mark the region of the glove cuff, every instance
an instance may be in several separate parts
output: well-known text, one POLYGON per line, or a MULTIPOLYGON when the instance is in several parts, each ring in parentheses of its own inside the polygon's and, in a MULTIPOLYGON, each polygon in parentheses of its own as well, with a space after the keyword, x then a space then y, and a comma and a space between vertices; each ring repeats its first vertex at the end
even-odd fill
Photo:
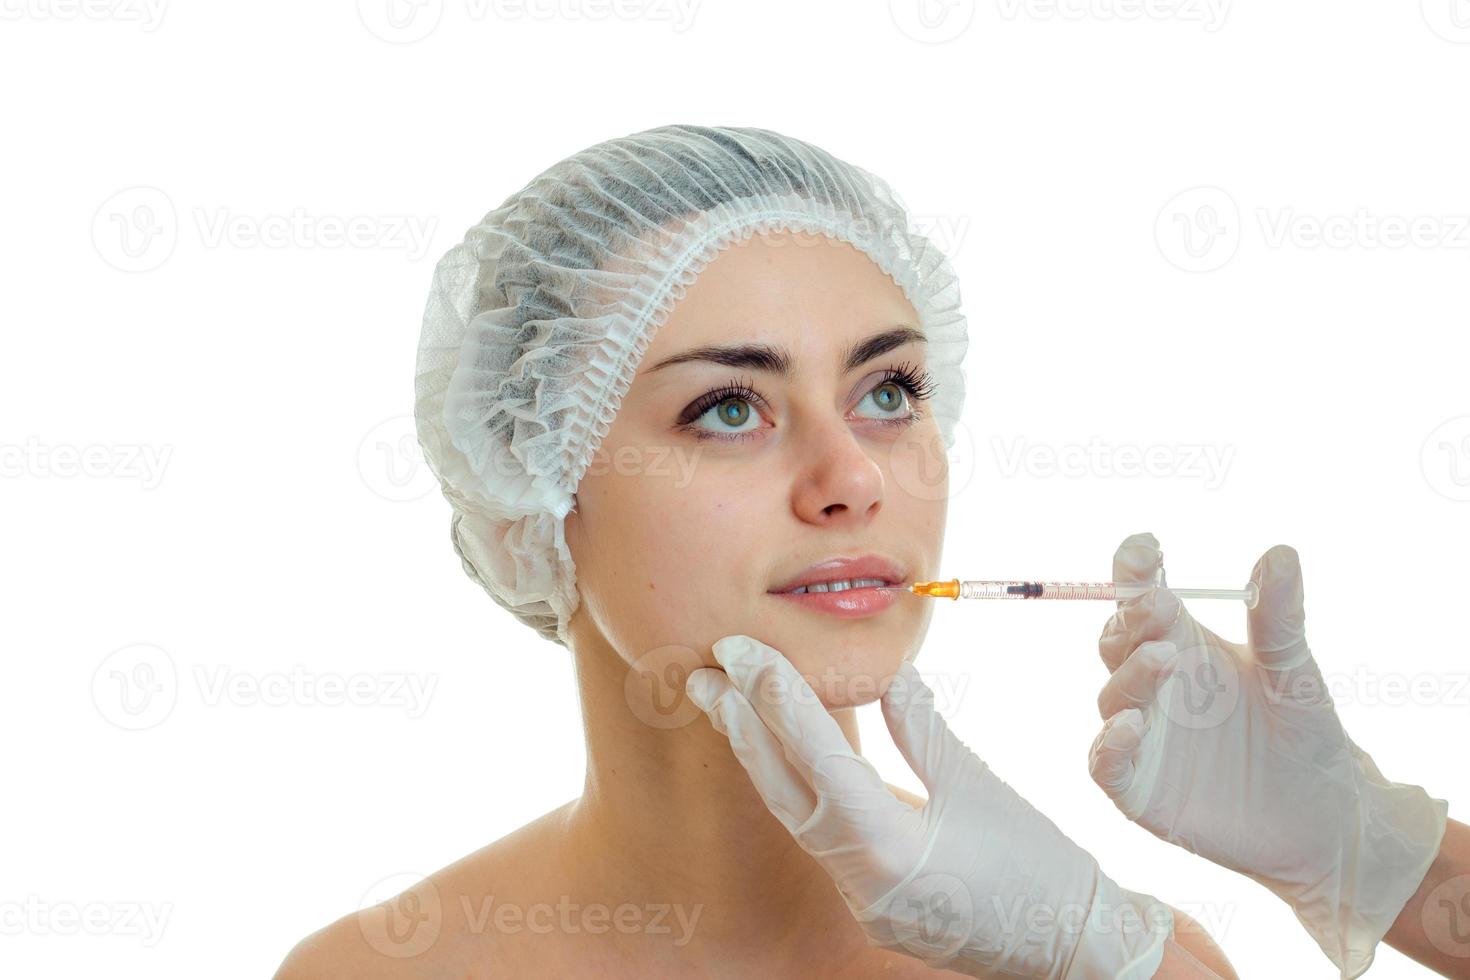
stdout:
POLYGON ((1122 888, 1100 870, 1094 902, 1074 955, 1061 976, 1061 980, 1148 980, 1155 975, 1163 959, 1166 943, 1174 937, 1174 920, 1172 908, 1151 895, 1122 888))
POLYGON ((1448 801, 1430 796, 1421 786, 1391 782, 1384 778, 1371 757, 1348 738, 1349 749, 1358 766, 1358 793, 1356 815, 1346 830, 1338 873, 1308 894, 1286 899, 1301 923, 1340 972, 1341 980, 1351 980, 1362 975, 1373 962, 1377 946, 1421 884, 1438 854, 1447 823, 1448 801))
POLYGON ((976 977, 1057 980, 1148 980, 1159 970, 1167 941, 1174 936, 1173 910, 1150 895, 1121 888, 1083 851, 1087 866, 1078 867, 1074 901, 1019 896, 1001 903, 996 896, 978 896, 957 877, 941 872, 915 875, 888 895, 882 904, 854 914, 871 943, 919 959, 928 966, 976 977), (1009 937, 997 945, 996 930, 1009 937))

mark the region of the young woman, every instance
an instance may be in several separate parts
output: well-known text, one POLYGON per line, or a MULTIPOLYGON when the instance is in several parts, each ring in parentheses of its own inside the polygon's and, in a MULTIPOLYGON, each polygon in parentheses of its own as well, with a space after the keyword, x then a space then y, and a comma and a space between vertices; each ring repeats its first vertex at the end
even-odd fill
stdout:
MULTIPOLYGON (((858 754, 854 707, 881 698, 924 640, 932 605, 873 587, 938 575, 948 499, 944 456, 963 402, 966 337, 956 280, 943 254, 911 229, 901 206, 883 181, 810 145, 766 130, 671 125, 594 146, 554 166, 480 222, 438 266, 419 353, 419 438, 454 507, 453 540, 467 570, 504 608, 573 655, 586 731, 587 772, 581 797, 453 864, 388 903, 347 916, 300 943, 278 977, 913 977, 941 975, 913 943, 875 944, 856 917, 852 899, 793 838, 704 713, 684 699, 684 679, 699 667, 720 667, 711 646, 730 634, 749 634, 785 653, 858 754)), ((1233 977, 1215 944, 1177 912, 1171 933, 1092 939, 1056 931, 1017 959, 949 963, 949 969, 1082 980, 1103 976, 1233 977)), ((1072 897, 1088 907, 1153 899, 1117 887, 1080 848, 1017 797, 1002 824, 958 829, 1016 851, 990 898, 1072 897), (1086 880, 1080 893, 1038 878, 1063 865, 1086 880)), ((927 801, 895 787, 882 787, 917 812, 927 801)))

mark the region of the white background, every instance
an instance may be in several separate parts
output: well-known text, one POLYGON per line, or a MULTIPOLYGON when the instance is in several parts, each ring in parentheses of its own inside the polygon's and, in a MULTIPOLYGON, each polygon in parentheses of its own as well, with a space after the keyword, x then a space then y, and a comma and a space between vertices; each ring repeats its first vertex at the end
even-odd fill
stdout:
MULTIPOLYGON (((0 690, 7 788, 0 824, 0 973, 31 977, 269 976, 293 942, 393 883, 437 869, 578 794, 584 757, 569 657, 501 612, 462 572, 448 541, 448 507, 416 453, 411 430, 413 354, 433 263, 469 226, 548 165, 597 141, 672 122, 760 126, 808 140, 885 177, 959 270, 971 327, 970 388, 945 557, 957 577, 1107 578, 1115 545, 1134 530, 1160 536, 1173 585, 1237 586, 1269 545, 1294 544, 1305 566, 1309 635, 1348 730, 1393 780, 1423 784, 1463 819, 1470 774, 1460 754, 1470 713, 1463 598, 1470 585, 1470 404, 1467 318, 1470 7, 1463 2, 1229 4, 1221 0, 960 0, 942 5, 734 2, 496 7, 446 0, 388 9, 383 2, 227 5, 3 0, 0 75, 5 84, 0 383, 0 590, 7 678, 0 690), (1127 476, 1114 466, 1158 446, 1165 471, 1127 476), (366 684, 367 695, 332 704, 328 683, 366 684), (1101 460, 1047 470, 1094 444, 1101 460), (1212 472, 1190 460, 1208 451, 1226 463, 1212 472), (349 221, 359 233, 345 245, 329 234, 349 221)), ((966 742, 1123 882, 1195 913, 1246 977, 1335 977, 1284 904, 1260 887, 1159 841, 1122 818, 1085 772, 1104 671, 1094 645, 1109 605, 970 604, 941 607, 919 662, 966 742)), ((914 788, 873 707, 862 710, 866 749, 887 777, 914 788)), ((1192 608, 1229 638, 1244 638, 1241 610, 1215 602, 1192 608)), ((1374 980, 1429 974, 1382 946, 1374 980)))

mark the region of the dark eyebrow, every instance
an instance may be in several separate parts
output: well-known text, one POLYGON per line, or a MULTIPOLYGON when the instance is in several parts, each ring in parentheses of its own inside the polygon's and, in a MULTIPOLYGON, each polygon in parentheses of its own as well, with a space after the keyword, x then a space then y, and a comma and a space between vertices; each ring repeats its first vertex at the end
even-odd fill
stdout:
MULTIPOLYGON (((697 361, 706 361, 727 366, 745 368, 773 373, 786 378, 791 377, 793 358, 787 349, 763 344, 698 347, 664 359, 647 369, 647 374, 673 364, 697 361)), ((844 352, 842 371, 846 373, 896 348, 912 342, 926 343, 927 339, 922 331, 906 324, 849 345, 844 352)))

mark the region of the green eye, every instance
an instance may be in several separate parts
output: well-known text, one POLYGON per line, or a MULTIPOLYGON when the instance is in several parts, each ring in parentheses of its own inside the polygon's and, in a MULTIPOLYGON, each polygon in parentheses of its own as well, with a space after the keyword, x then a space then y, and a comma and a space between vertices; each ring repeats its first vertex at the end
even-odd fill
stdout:
POLYGON ((733 425, 740 425, 750 416, 750 409, 748 403, 737 399, 731 399, 721 403, 714 409, 721 421, 733 425))
MULTIPOLYGON (((754 438, 761 427, 760 406, 769 404, 746 382, 735 382, 707 392, 684 410, 677 419, 677 426, 699 438, 735 442, 754 438)), ((865 417, 885 425, 906 425, 915 423, 923 414, 916 405, 932 397, 934 386, 932 377, 927 371, 905 364, 888 370, 885 377, 864 396, 862 404, 872 399, 876 412, 865 417)))
POLYGON ((706 437, 726 438, 735 437, 751 431, 758 426, 759 419, 753 411, 749 401, 742 397, 727 397, 702 412, 694 421, 693 426, 706 437), (758 424, 754 427, 745 429, 739 428, 752 421, 758 424), (700 424, 708 419, 708 426, 700 424))
POLYGON ((871 398, 882 414, 890 416, 905 412, 907 408, 906 392, 900 384, 892 381, 888 381, 881 384, 868 393, 864 401, 871 398))

